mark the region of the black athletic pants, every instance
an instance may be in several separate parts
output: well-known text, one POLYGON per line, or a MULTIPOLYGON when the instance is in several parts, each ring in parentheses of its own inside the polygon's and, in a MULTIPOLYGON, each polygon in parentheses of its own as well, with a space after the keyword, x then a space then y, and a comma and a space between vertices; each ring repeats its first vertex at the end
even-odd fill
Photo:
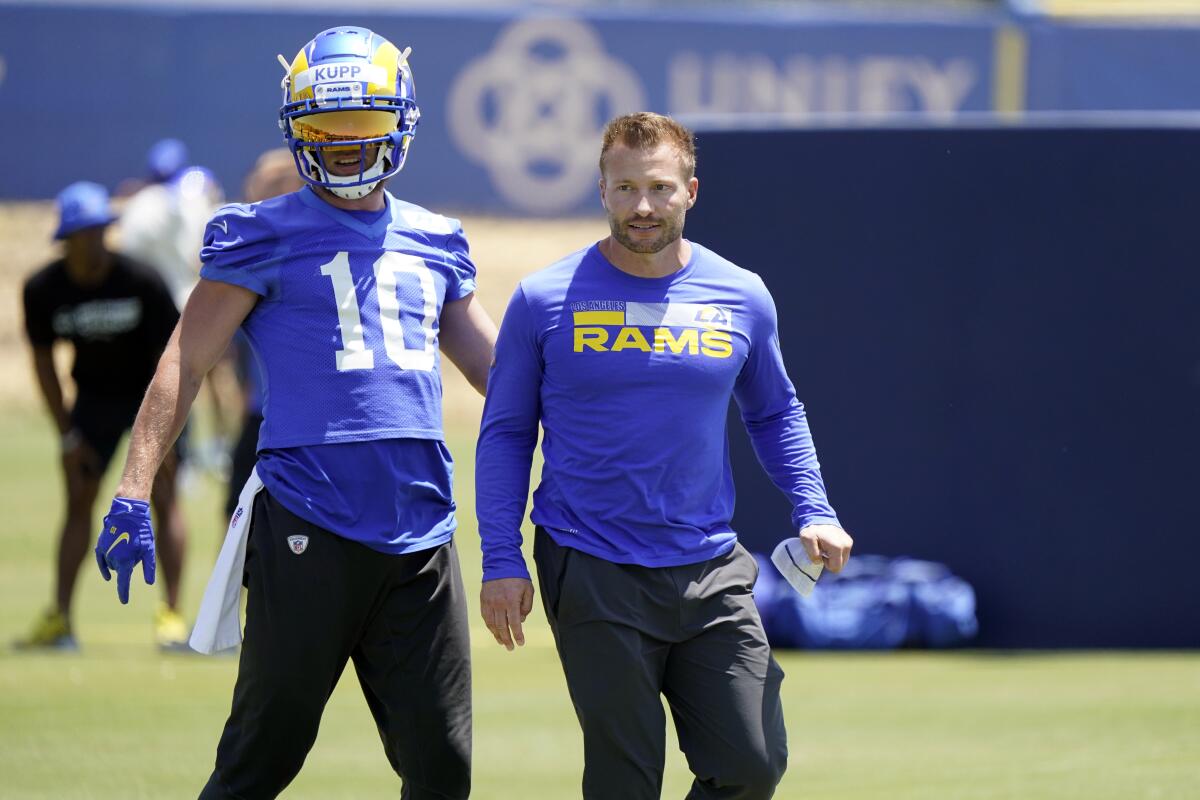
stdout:
POLYGON ((752 556, 738 544, 727 554, 702 563, 674 567, 654 568, 614 563, 559 545, 539 526, 534 550, 543 602, 557 645, 571 697, 583 732, 585 759, 582 793, 585 800, 656 800, 660 797, 665 756, 665 720, 660 695, 667 698, 680 744, 695 777, 688 800, 764 800, 772 796, 788 762, 780 689, 783 672, 772 657, 751 592, 758 568, 752 556))
POLYGON ((471 721, 471 680, 465 598, 454 542, 409 555, 386 555, 330 533, 291 514, 264 490, 256 498, 246 562, 248 597, 246 628, 231 712, 218 746, 215 769, 201 794, 202 800, 221 798, 252 800, 276 797, 297 774, 315 740, 321 714, 348 660, 352 660, 390 763, 403 781, 402 799, 466 798, 470 790, 471 721))

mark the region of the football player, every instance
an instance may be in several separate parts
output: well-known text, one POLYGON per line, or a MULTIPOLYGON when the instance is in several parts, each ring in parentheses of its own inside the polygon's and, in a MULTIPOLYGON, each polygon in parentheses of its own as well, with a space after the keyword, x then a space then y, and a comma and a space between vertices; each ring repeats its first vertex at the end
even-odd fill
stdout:
POLYGON ((497 330, 474 296, 475 270, 460 223, 391 196, 383 184, 402 169, 420 117, 407 55, 386 39, 363 28, 339 27, 318 33, 286 66, 280 124, 305 188, 263 202, 222 207, 206 228, 200 279, 159 365, 134 427, 126 468, 95 550, 102 573, 117 572, 119 598, 125 603, 134 565, 153 562, 152 533, 146 507, 150 478, 182 424, 202 378, 240 326, 261 365, 265 400, 256 467, 243 491, 193 632, 192 646, 206 652, 238 644, 237 593, 244 577, 248 592, 245 633, 233 703, 203 798, 268 798, 277 796, 297 774, 316 736, 323 708, 348 660, 352 660, 391 765, 403 780, 405 798, 465 798, 469 792, 471 725, 470 666, 464 596, 453 536, 456 525, 451 459, 442 433, 440 359, 444 351, 482 394, 497 330))
MULTIPOLYGON (((66 490, 66 508, 57 551, 54 605, 39 619, 29 634, 14 644, 20 649, 77 649, 71 615, 74 588, 88 549, 93 509, 102 478, 124 433, 130 429, 147 384, 179 315, 166 284, 151 268, 105 246, 106 229, 114 219, 106 189, 95 183, 77 181, 58 195, 59 225, 53 237, 63 242, 63 256, 30 277, 24 287, 25 322, 40 393, 61 434, 61 462, 66 490), (74 401, 65 400, 52 352, 55 341, 70 341, 75 352, 71 374, 76 388, 74 401)), ((165 596, 155 615, 155 639, 163 650, 186 649, 188 626, 177 608, 187 534, 176 491, 177 454, 169 449, 156 477, 152 474, 153 502, 160 523, 165 596)))

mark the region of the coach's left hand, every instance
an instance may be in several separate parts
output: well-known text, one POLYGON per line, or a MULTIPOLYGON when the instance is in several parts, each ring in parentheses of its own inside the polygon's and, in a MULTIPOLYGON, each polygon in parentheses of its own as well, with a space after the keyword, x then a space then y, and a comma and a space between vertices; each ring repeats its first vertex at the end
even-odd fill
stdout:
POLYGON ((498 643, 504 646, 511 652, 514 648, 514 644, 523 646, 525 642, 523 633, 522 624, 532 609, 534 591, 531 580, 523 578, 501 578, 483 582, 480 595, 482 617, 498 643))
POLYGON ((154 584, 156 571, 155 548, 149 508, 149 503, 145 500, 117 497, 105 518, 95 551, 96 559, 101 573, 106 581, 111 580, 110 568, 117 573, 117 584, 118 596, 122 604, 128 604, 131 577, 134 567, 141 561, 144 581, 149 585, 154 584))
POLYGON ((799 535, 809 559, 814 563, 824 562, 824 567, 835 573, 840 572, 848 560, 854 541, 840 526, 829 524, 811 524, 800 530, 799 535))

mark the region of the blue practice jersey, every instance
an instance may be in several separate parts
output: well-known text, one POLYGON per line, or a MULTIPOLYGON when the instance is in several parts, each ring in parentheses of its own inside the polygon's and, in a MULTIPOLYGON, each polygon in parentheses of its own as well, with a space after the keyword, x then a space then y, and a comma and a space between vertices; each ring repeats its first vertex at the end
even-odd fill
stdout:
POLYGON ((259 471, 267 488, 292 512, 336 533, 388 552, 408 552, 444 542, 454 530, 449 458, 443 444, 438 324, 443 304, 469 295, 475 288, 475 270, 460 223, 386 195, 387 210, 373 221, 333 207, 308 188, 258 203, 225 205, 207 225, 201 278, 243 286, 262 297, 241 326, 261 366, 264 423, 259 437, 259 471), (399 508, 405 502, 433 504, 434 508, 399 508))
POLYGON ((700 562, 728 552, 737 539, 732 528, 734 490, 725 432, 729 399, 735 397, 761 463, 793 503, 795 526, 837 521, 826 495, 803 408, 786 373, 779 348, 775 307, 761 278, 692 243, 692 258, 679 272, 660 278, 639 278, 617 269, 593 246, 521 281, 501 325, 477 449, 477 510, 484 553, 484 580, 528 576, 520 548, 531 455, 541 421, 544 464, 531 515, 558 543, 616 562, 655 567, 700 562))

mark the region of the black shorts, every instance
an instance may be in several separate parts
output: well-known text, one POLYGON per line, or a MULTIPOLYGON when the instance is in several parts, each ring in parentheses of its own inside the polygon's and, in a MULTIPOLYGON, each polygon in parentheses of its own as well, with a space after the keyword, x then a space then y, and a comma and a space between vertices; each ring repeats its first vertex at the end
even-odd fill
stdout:
MULTIPOLYGON (((80 393, 71 411, 70 418, 72 429, 78 432, 83 440, 97 455, 94 477, 98 477, 106 471, 123 436, 132 426, 142 401, 142 396, 117 397, 80 393)), ((187 425, 175 443, 174 453, 178 462, 184 461, 187 425)))
POLYGON ((72 428, 79 433, 85 443, 94 451, 98 458, 96 466, 97 476, 104 473, 110 463, 122 436, 130 429, 136 417, 141 401, 141 396, 118 397, 102 396, 80 393, 70 414, 72 428))

